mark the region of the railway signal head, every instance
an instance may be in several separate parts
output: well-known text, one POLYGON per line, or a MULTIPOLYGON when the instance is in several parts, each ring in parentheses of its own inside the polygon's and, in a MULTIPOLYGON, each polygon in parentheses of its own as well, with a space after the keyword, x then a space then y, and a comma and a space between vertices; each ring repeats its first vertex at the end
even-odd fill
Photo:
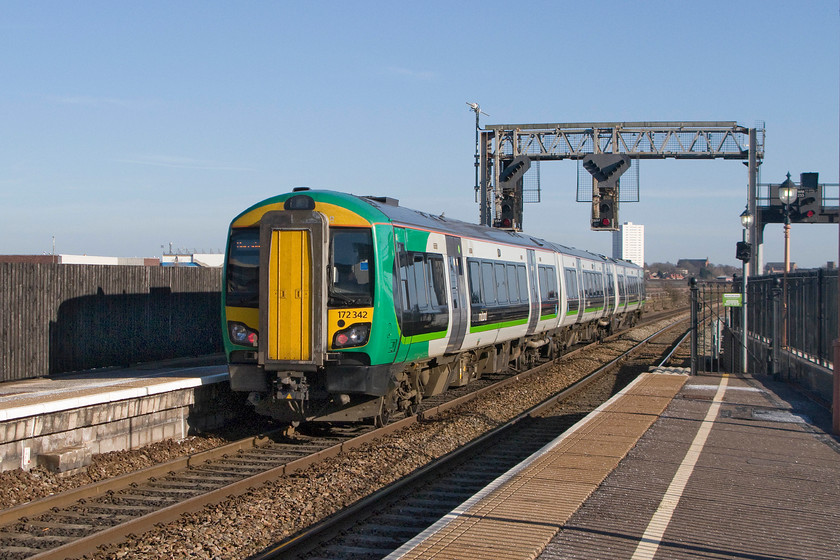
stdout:
POLYGON ((591 229, 595 230, 618 231, 618 202, 615 190, 611 189, 600 189, 600 194, 593 197, 592 208, 591 229))
POLYGON ((750 242, 737 242, 736 247, 736 259, 740 260, 745 263, 750 262, 751 258, 752 250, 752 246, 750 242))

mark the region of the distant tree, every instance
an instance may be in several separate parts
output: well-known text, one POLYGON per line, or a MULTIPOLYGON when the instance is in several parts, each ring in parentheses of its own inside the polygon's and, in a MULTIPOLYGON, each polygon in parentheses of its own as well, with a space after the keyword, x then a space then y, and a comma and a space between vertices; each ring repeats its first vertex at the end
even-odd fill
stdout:
POLYGON ((663 262, 656 262, 648 265, 648 269, 657 271, 660 276, 664 274, 672 274, 676 269, 675 265, 674 265, 669 262, 661 263, 663 262))

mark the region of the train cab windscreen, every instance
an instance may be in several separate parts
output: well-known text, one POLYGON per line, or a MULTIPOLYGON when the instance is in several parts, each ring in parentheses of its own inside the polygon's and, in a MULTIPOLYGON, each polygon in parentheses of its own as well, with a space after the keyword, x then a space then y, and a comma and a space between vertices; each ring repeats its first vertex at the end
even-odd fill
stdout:
POLYGON ((370 229, 348 228, 330 228, 330 274, 328 307, 369 307, 373 305, 374 267, 372 236, 370 229))
POLYGON ((226 305, 236 307, 246 307, 257 308, 259 304, 259 274, 260 252, 260 232, 259 228, 234 229, 230 236, 226 275, 226 305))

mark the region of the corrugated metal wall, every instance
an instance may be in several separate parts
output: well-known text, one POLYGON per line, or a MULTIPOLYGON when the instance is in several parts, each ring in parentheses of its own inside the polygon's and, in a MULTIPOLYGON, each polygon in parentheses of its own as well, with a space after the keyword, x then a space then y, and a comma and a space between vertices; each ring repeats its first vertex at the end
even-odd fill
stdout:
POLYGON ((138 362, 210 354, 221 351, 220 324, 221 268, 70 265, 15 263, 0 263, 0 381, 31 378, 55 373, 109 366, 122 366, 138 362))

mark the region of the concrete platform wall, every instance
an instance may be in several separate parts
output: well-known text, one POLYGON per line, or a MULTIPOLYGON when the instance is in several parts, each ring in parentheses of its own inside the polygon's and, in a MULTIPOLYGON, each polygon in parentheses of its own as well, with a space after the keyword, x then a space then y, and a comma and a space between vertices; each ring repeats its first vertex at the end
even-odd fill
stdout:
MULTIPOLYGON (((804 358, 791 351, 783 350, 779 352, 779 362, 777 371, 773 371, 772 356, 772 348, 769 342, 751 337, 748 341, 748 371, 766 375, 772 375, 778 380, 794 384, 811 393, 823 401, 830 403, 833 397, 833 371, 804 358)), ((742 343, 737 332, 733 338, 731 330, 724 339, 724 355, 726 371, 739 372, 741 368, 741 355, 742 343)))
POLYGON ((92 455, 114 451, 133 449, 171 438, 180 439, 194 433, 219 427, 238 415, 234 397, 226 382, 206 385, 127 400, 0 422, 0 471, 21 468, 27 470, 39 464, 56 471, 72 470, 88 464, 92 455))

